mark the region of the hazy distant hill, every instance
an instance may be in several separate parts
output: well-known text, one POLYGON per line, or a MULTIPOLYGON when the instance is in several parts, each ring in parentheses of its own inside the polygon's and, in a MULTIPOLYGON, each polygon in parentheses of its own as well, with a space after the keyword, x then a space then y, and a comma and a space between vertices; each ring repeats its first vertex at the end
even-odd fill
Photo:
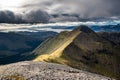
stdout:
MULTIPOLYGON (((120 74, 120 56, 119 51, 120 53, 120 47, 119 45, 117 46, 109 40, 108 40, 105 38, 100 36, 96 33, 90 29, 86 26, 81 26, 71 31, 72 32, 66 31, 62 32, 55 37, 47 40, 44 42, 34 50, 31 54, 33 54, 37 56, 34 60, 35 61, 42 61, 58 63, 68 65, 72 67, 89 71, 101 74, 107 76, 112 77, 119 78, 120 74)), ((35 57, 34 55, 33 59, 35 57)))
POLYGON ((97 32, 109 32, 107 33, 112 32, 120 32, 120 24, 116 24, 118 25, 101 25, 103 26, 95 25, 97 26, 93 25, 95 26, 90 26, 91 29, 97 32))
POLYGON ((58 33, 52 32, 25 32, 13 33, 15 32, 4 33, 0 32, 0 64, 4 64, 14 62, 19 61, 21 57, 20 56, 26 53, 28 53, 32 51, 34 49, 42 42, 46 39, 50 37, 54 36, 58 33))

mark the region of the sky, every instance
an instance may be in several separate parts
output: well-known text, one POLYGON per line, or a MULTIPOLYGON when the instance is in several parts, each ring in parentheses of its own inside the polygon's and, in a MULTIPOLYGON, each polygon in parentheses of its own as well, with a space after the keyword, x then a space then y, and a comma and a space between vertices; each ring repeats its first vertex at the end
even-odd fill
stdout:
POLYGON ((0 23, 40 23, 57 22, 74 21, 83 21, 94 20, 98 19, 99 22, 99 20, 108 19, 119 19, 120 17, 120 4, 119 6, 120 0, 0 0, 0 23))

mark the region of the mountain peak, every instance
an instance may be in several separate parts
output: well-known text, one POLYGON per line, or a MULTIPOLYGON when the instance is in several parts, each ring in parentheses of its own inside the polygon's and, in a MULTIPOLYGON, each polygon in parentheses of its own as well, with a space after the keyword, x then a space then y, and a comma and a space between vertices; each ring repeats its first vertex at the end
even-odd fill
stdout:
POLYGON ((87 33, 95 32, 89 28, 90 27, 83 25, 81 25, 79 26, 75 29, 73 30, 76 31, 81 31, 87 33))
POLYGON ((78 69, 82 69, 87 70, 93 72, 99 73, 106 76, 115 77, 117 76, 117 73, 119 73, 119 66, 115 66, 114 68, 114 65, 119 64, 117 60, 117 58, 115 61, 116 55, 117 53, 112 50, 114 50, 112 46, 114 46, 109 41, 103 38, 96 33, 88 27, 83 25, 82 25, 72 31, 68 32, 62 32, 56 36, 48 40, 41 45, 36 48, 31 54, 33 54, 38 55, 32 60, 35 61, 43 61, 57 63, 64 64, 78 69), (110 75, 112 74, 115 74, 115 76, 110 75), (110 70, 112 71, 109 71, 110 70), (106 74, 107 73, 109 74, 106 74))

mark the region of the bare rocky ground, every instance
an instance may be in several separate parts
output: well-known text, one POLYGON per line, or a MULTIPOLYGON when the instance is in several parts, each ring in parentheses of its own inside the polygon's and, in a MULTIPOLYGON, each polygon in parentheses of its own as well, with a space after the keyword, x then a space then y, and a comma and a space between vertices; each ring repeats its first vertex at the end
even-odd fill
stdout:
POLYGON ((63 65, 50 63, 44 62, 38 62, 26 61, 24 62, 20 62, 12 64, 1 66, 0 67, 0 80, 113 80, 113 79, 103 76, 92 73, 85 71, 74 69, 70 67, 63 65))

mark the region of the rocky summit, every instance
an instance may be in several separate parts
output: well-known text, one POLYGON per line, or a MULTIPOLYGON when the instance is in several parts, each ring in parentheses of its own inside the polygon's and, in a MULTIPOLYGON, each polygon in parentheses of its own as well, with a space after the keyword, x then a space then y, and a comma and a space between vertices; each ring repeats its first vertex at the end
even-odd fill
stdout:
POLYGON ((70 67, 63 65, 51 63, 43 62, 38 62, 26 61, 24 62, 20 62, 12 64, 1 66, 0 67, 0 80, 113 80, 113 79, 99 75, 95 74, 85 71, 74 69, 70 67))

